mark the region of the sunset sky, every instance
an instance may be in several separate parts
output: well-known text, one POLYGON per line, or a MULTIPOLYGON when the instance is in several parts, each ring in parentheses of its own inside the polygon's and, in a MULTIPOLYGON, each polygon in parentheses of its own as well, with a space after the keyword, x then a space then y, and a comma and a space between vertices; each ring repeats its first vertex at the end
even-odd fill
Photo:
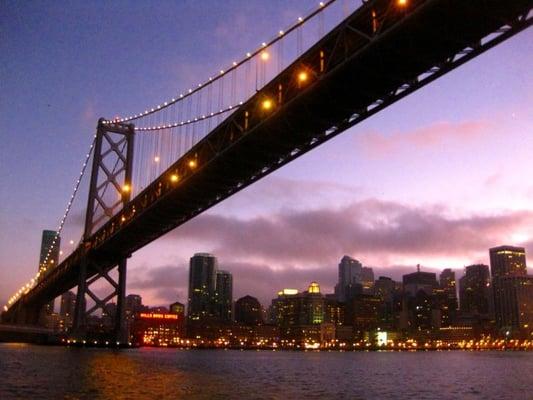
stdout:
MULTIPOLYGON (((142 294, 145 304, 156 305, 178 300, 186 303, 188 260, 195 252, 211 252, 218 256, 220 267, 234 273, 234 299, 248 293, 266 303, 283 287, 305 288, 311 280, 319 281, 324 292, 331 291, 337 279, 337 264, 345 253, 358 259, 377 273, 399 279, 419 263, 427 270, 454 268, 460 273, 465 265, 481 262, 488 264, 488 248, 502 244, 525 245, 530 255, 533 250, 533 78, 533 30, 529 29, 404 99, 274 173, 137 252, 129 261, 128 292, 142 294)), ((0 10, 0 205, 0 304, 37 272, 41 230, 57 228, 86 153, 98 118, 136 113, 173 96, 176 91, 196 83, 272 36, 318 3, 299 0, 268 1, 82 2, 69 3, 4 1, 0 10)), ((79 237, 62 237, 66 248, 70 239, 77 241, 79 237)), ((87 200, 82 189, 79 205, 87 200)))

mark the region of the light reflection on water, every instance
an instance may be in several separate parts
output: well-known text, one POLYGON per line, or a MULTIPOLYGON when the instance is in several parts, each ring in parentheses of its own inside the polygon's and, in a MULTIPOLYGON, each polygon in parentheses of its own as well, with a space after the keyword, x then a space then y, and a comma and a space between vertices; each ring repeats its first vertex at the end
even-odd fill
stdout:
POLYGON ((0 344, 0 399, 267 399, 494 399, 533 399, 533 353, 517 352, 422 352, 412 353, 385 352, 381 353, 349 352, 293 352, 149 349, 123 350, 87 349, 6 344, 0 344))

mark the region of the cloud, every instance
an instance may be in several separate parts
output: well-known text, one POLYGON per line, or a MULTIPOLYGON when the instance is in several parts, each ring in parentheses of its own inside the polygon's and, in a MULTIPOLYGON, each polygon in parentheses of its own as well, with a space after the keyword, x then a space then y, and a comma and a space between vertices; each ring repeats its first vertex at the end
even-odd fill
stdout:
POLYGON ((172 240, 183 240, 207 243, 219 255, 233 259, 260 260, 277 265, 295 265, 299 266, 325 264, 329 265, 343 254, 359 254, 373 257, 380 254, 389 257, 411 255, 422 257, 446 257, 474 255, 504 241, 514 232, 530 225, 533 220, 533 212, 520 211, 490 215, 474 215, 462 217, 447 216, 443 207, 417 207, 374 199, 370 199, 353 203, 345 207, 298 211, 283 211, 268 216, 243 219, 213 214, 203 214, 166 237, 172 240))
POLYGON ((438 122, 425 127, 406 132, 397 131, 387 135, 380 132, 368 132, 357 136, 358 144, 362 145, 365 152, 377 157, 382 157, 388 154, 410 148, 425 148, 439 146, 452 141, 461 142, 461 143, 474 140, 482 137, 491 126, 489 122, 482 120, 475 121, 453 122, 438 122))

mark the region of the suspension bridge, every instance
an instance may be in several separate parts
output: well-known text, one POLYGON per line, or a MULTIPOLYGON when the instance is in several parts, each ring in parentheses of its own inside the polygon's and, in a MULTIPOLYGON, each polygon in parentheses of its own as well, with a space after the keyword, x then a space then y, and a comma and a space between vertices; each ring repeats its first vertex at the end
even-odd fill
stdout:
POLYGON ((72 288, 77 288, 73 333, 83 338, 89 316, 113 300, 117 305, 113 334, 118 343, 126 342, 124 305, 126 282, 127 260, 134 252, 228 197, 374 114, 530 26, 533 1, 527 0, 368 0, 346 9, 335 20, 335 0, 320 2, 315 9, 230 65, 172 98, 135 114, 99 120, 94 138, 53 243, 38 272, 12 296, 4 307, 2 321, 14 324, 36 324, 43 305, 72 288), (83 234, 76 248, 55 264, 53 254, 58 251, 60 234, 88 166, 92 166, 83 234), (98 296, 92 285, 103 280, 109 284, 111 292, 103 297, 98 296))

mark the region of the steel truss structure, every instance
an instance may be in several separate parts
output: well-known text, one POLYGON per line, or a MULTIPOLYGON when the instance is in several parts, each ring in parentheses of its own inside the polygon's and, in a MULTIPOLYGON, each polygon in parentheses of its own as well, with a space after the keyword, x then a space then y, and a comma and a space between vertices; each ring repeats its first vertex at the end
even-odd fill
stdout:
MULTIPOLYGON (((111 218, 124 207, 130 200, 134 142, 134 126, 130 124, 104 124, 104 119, 98 121, 85 223, 84 240, 85 244, 96 229, 111 218)), ((116 263, 104 266, 85 256, 81 261, 79 270, 74 318, 73 323, 73 333, 80 341, 84 338, 87 331, 87 318, 99 309, 106 313, 106 305, 116 298, 116 312, 110 316, 114 319, 113 334, 113 340, 121 344, 128 341, 125 325, 125 308, 126 271, 127 265, 126 257, 122 258, 116 263), (104 280, 113 290, 101 299, 90 286, 104 280), (118 270, 118 280, 113 279, 110 275, 110 271, 116 266, 118 270), (87 310, 87 297, 93 301, 94 305, 87 310), (97 271, 91 277, 87 273, 87 269, 97 271)))

